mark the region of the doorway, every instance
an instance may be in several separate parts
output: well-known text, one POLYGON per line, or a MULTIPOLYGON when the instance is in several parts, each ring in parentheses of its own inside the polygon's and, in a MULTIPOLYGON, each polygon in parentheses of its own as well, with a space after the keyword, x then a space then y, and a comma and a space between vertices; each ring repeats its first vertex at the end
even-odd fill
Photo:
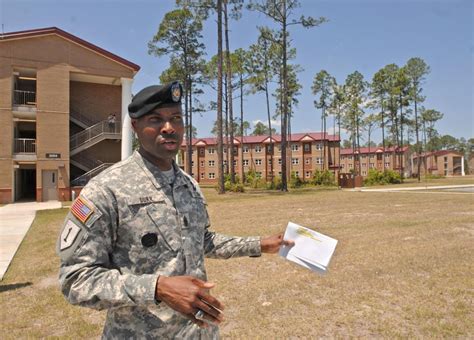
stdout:
POLYGON ((58 186, 57 184, 58 176, 58 171, 56 170, 43 170, 42 173, 42 201, 57 200, 58 200, 58 194, 57 190, 58 186))
POLYGON ((33 168, 27 167, 27 169, 23 166, 18 169, 16 169, 15 174, 15 201, 25 201, 36 200, 36 170, 33 165, 33 168))

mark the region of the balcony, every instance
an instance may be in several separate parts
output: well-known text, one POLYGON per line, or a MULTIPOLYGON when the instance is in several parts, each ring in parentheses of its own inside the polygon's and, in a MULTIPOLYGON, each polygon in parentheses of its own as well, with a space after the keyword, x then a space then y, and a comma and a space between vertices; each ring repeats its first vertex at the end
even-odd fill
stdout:
POLYGON ((14 99, 13 104, 17 106, 36 106, 36 92, 32 91, 18 90, 14 90, 14 99))
POLYGON ((14 141, 14 153, 17 154, 36 154, 36 139, 24 138, 15 138, 14 141))

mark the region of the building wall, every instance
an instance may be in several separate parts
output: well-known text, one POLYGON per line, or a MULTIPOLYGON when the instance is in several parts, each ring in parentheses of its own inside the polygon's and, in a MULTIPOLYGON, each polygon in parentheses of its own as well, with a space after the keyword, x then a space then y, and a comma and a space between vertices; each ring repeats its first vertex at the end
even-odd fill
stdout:
POLYGON ((75 112, 85 116, 95 123, 107 119, 108 115, 112 113, 116 113, 116 121, 121 122, 121 87, 113 85, 88 83, 75 81, 71 81, 70 86, 70 110, 72 115, 75 112), (96 95, 100 92, 100 96, 96 95))
MULTIPOLYGON (((425 157, 426 167, 428 174, 442 176, 458 176, 462 175, 462 164, 463 159, 461 154, 452 150, 451 152, 437 152, 430 154, 425 157)), ((418 171, 417 164, 418 158, 413 157, 413 171, 416 176, 418 171)), ((425 174, 425 166, 421 158, 420 174, 423 175, 425 174)))
MULTIPOLYGON (((311 180, 315 170, 322 170, 325 166, 319 163, 331 164, 330 170, 338 174, 339 142, 325 143, 326 152, 324 156, 323 143, 319 141, 301 141, 289 143, 289 147, 287 153, 289 157, 287 168, 304 180, 311 180), (303 148, 306 143, 308 146, 306 150, 303 148)), ((241 159, 245 162, 243 168, 244 174, 253 169, 261 178, 271 179, 271 153, 269 147, 269 143, 246 143, 242 146, 241 144, 235 144, 236 152, 234 153, 235 171, 238 176, 242 179, 242 166, 241 159)), ((193 167, 192 171, 193 177, 201 183, 216 183, 218 174, 218 166, 217 145, 211 145, 199 144, 193 146, 193 156, 192 154, 193 167)), ((281 149, 279 143, 275 143, 273 155, 273 176, 281 176, 281 149)), ((185 147, 182 147, 181 159, 182 164, 186 164, 185 147)), ((224 164, 229 158, 229 170, 230 168, 230 156, 224 147, 224 164)))
MULTIPOLYGON (((119 78, 133 78, 135 71, 85 46, 54 34, 50 35, 0 40, 0 203, 8 203, 13 201, 13 170, 19 166, 18 155, 13 155, 13 128, 17 117, 22 117, 23 112, 15 111, 12 103, 14 72, 24 70, 36 70, 36 107, 29 108, 28 119, 36 124, 36 157, 24 163, 36 170, 36 201, 42 201, 42 173, 47 170, 56 170, 58 174, 58 199, 63 200, 70 200, 70 152, 69 148, 70 128, 70 106, 93 115, 94 121, 105 120, 110 113, 116 113, 117 121, 120 121, 122 91, 119 78), (60 158, 48 158, 46 154, 60 154, 60 158)), ((104 145, 93 147, 89 152, 90 158, 116 161, 120 159, 120 143, 103 141, 104 145)))
MULTIPOLYGON (((357 161, 356 155, 346 154, 341 155, 341 173, 349 173, 357 170, 360 162, 360 175, 364 177, 367 176, 370 169, 374 169, 380 171, 389 170, 400 171, 400 166, 399 153, 395 154, 392 152, 386 152, 383 156, 382 153, 375 152, 368 153, 361 153, 357 161)), ((402 156, 402 164, 404 171, 404 175, 408 177, 411 175, 411 166, 408 152, 404 152, 402 156)))

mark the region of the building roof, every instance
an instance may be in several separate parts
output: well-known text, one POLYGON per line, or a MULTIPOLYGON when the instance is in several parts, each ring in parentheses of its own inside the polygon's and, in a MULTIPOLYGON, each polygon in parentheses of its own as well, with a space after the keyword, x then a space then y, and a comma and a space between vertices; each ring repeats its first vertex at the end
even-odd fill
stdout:
MULTIPOLYGON (((383 153, 383 147, 364 147, 360 148, 360 152, 357 151, 359 150, 355 150, 355 154, 370 154, 383 153)), ((401 148, 395 147, 386 147, 385 149, 385 153, 393 153, 394 151, 399 152, 405 152, 410 148, 407 146, 405 146, 401 148)), ((354 153, 352 148, 341 148, 340 153, 342 155, 353 155, 354 153)))
POLYGON ((137 72, 140 70, 140 66, 95 45, 69 33, 60 29, 56 27, 47 27, 49 28, 44 28, 29 30, 20 31, 14 32, 0 33, 0 41, 20 39, 42 36, 51 35, 57 35, 80 45, 95 52, 113 60, 137 72))
MULTIPOLYGON (((436 151, 423 153, 421 154, 426 157, 433 156, 443 156, 449 154, 453 154, 457 156, 463 156, 463 154, 462 153, 455 150, 440 150, 436 151)), ((413 155, 413 158, 417 158, 418 156, 415 152, 413 155)))
MULTIPOLYGON (((310 142, 315 141, 319 141, 323 140, 324 133, 318 132, 309 132, 307 133, 299 133, 291 134, 288 139, 289 142, 302 142, 306 141, 310 142)), ((242 137, 238 136, 234 137, 234 144, 241 144, 241 140, 245 144, 262 144, 260 143, 268 144, 270 143, 270 139, 269 135, 263 135, 261 136, 246 136, 242 137)), ((207 137, 205 138, 193 138, 192 145, 217 145, 217 137, 207 137)), ((330 135, 326 133, 324 140, 331 141, 341 141, 337 135, 330 135)), ((281 143, 281 135, 272 135, 272 139, 274 143, 281 143)), ((182 146, 186 145, 185 141, 183 140, 182 146)), ((226 144, 230 144, 230 140, 229 142, 226 144)))

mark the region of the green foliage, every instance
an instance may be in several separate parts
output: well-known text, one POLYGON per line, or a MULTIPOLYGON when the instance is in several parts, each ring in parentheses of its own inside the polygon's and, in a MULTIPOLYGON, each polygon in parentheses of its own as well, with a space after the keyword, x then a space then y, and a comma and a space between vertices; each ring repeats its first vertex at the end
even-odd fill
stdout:
POLYGON ((252 188, 266 188, 267 185, 264 179, 258 177, 256 172, 254 171, 256 170, 249 170, 246 174, 245 179, 245 183, 246 185, 251 187, 252 188))
POLYGON ((364 185, 368 186, 375 185, 397 184, 401 183, 401 179, 400 174, 392 170, 387 170, 383 172, 374 169, 370 169, 367 177, 364 181, 364 185))
POLYGON ((334 175, 331 171, 327 170, 322 171, 318 170, 314 170, 313 176, 310 183, 313 185, 332 186, 336 185, 334 175))
POLYGON ((299 188, 303 186, 304 184, 304 182, 297 176, 295 172, 292 172, 291 174, 289 186, 291 187, 289 188, 299 188))

